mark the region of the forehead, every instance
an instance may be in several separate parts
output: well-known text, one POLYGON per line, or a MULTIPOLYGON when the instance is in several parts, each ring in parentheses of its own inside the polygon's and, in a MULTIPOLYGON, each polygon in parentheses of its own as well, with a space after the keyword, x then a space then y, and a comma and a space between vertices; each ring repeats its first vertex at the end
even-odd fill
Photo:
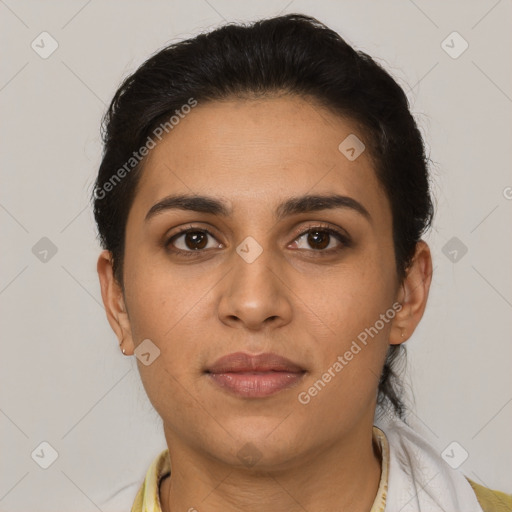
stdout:
POLYGON ((224 198, 235 210, 262 204, 277 203, 285 197, 302 195, 306 193, 337 193, 350 196, 366 205, 368 211, 388 208, 387 200, 376 177, 368 151, 364 150, 354 161, 339 149, 344 140, 365 142, 365 135, 354 122, 333 114, 313 101, 295 96, 283 96, 260 99, 243 99, 200 103, 176 125, 147 156, 133 207, 147 210, 156 202, 167 195, 179 193, 193 193, 224 198))

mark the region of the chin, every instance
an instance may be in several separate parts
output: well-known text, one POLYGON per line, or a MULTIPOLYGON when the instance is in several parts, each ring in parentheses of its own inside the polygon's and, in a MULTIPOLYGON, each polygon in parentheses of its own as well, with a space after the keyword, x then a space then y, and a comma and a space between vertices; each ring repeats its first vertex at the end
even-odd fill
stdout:
POLYGON ((226 437, 226 446, 218 448, 217 457, 222 458, 226 463, 256 471, 284 470, 298 458, 306 447, 300 441, 300 437, 285 427, 286 420, 273 418, 249 417, 242 420, 237 420, 237 429, 232 424, 226 425, 226 429, 233 437, 226 437))

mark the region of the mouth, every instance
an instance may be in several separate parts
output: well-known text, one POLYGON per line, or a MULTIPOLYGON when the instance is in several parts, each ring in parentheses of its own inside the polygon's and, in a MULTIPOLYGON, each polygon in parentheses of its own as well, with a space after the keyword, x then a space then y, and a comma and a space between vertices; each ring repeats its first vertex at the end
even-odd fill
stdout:
POLYGON ((228 392, 239 397, 252 398, 259 398, 271 396, 285 389, 295 386, 302 380, 306 370, 288 359, 272 353, 265 353, 258 355, 254 355, 238 352, 220 358, 211 366, 206 369, 205 373, 211 382, 228 392))

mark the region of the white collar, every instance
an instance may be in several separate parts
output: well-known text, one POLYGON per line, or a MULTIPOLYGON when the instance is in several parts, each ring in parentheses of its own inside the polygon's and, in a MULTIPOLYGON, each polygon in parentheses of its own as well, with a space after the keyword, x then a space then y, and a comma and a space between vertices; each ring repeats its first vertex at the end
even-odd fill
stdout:
POLYGON ((442 457, 440 451, 428 442, 419 434, 398 418, 385 415, 375 419, 374 424, 384 432, 388 441, 390 460, 388 479, 388 488, 385 511, 394 512, 483 512, 481 507, 471 486, 461 471, 453 469, 442 457))

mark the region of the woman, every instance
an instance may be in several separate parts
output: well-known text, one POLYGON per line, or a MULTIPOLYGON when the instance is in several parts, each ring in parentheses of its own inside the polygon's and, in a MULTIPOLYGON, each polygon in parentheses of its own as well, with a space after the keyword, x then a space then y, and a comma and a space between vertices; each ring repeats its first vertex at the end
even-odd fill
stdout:
POLYGON ((107 316, 125 355, 136 355, 143 385, 164 426, 167 448, 153 461, 131 511, 339 511, 439 511, 466 512, 510 510, 512 497, 477 485, 444 462, 440 454, 407 426, 396 369, 403 352, 402 344, 412 335, 425 310, 433 267, 428 245, 421 239, 433 216, 424 146, 401 87, 367 55, 351 48, 340 36, 311 17, 288 15, 243 26, 229 25, 163 49, 142 65, 117 91, 104 122, 105 149, 94 193, 95 214, 103 249, 97 265, 107 316))

